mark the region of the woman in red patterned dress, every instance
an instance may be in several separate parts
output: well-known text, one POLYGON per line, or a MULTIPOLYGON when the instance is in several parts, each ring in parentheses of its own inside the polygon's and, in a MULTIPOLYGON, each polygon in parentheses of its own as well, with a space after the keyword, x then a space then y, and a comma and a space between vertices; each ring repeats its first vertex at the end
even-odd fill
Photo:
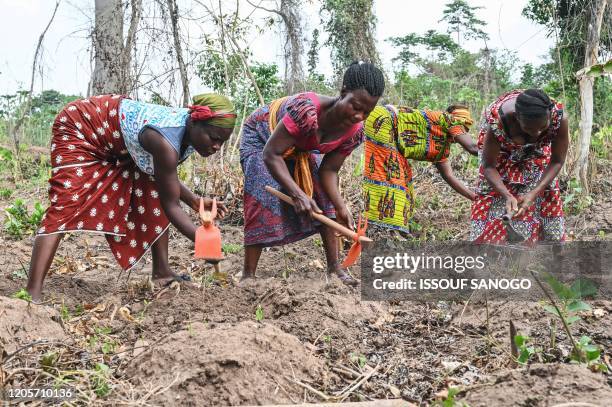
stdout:
POLYGON ((470 240, 479 243, 507 243, 507 232, 501 218, 506 214, 511 215, 510 225, 526 242, 549 241, 562 241, 565 235, 563 211, 557 176, 565 161, 569 143, 568 121, 564 114, 562 105, 550 99, 541 89, 530 89, 523 91, 516 90, 501 96, 486 109, 479 137, 480 167, 476 198, 472 206, 472 223, 470 240))
MULTIPOLYGON (((51 204, 46 212, 34 243, 27 288, 34 302, 40 301, 43 282, 62 237, 67 232, 91 232, 104 234, 117 261, 124 270, 130 270, 150 248, 153 254, 152 280, 162 284, 176 280, 186 280, 189 276, 179 276, 170 270, 168 263, 168 227, 171 222, 180 232, 193 241, 196 227, 180 206, 180 200, 196 211, 200 198, 180 183, 177 174, 177 165, 195 151, 204 157, 214 154, 229 137, 233 129, 236 117, 232 103, 222 95, 206 94, 194 97, 194 104, 190 109, 166 107, 136 101, 117 95, 96 96, 70 103, 57 116, 52 129, 51 151, 52 173, 49 190, 51 204)), ((205 204, 210 205, 212 201, 208 198, 205 204)), ((226 209, 221 205, 221 216, 226 209)))

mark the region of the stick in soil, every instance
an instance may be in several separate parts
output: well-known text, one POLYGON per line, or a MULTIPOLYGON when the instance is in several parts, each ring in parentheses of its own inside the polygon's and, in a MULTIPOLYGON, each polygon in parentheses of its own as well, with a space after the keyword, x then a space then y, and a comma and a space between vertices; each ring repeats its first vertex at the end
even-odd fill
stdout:
POLYGON ((510 338, 510 342, 511 354, 513 358, 513 364, 515 364, 515 362, 518 357, 518 350, 515 342, 514 339, 516 337, 517 333, 515 326, 512 320, 509 321, 510 338))

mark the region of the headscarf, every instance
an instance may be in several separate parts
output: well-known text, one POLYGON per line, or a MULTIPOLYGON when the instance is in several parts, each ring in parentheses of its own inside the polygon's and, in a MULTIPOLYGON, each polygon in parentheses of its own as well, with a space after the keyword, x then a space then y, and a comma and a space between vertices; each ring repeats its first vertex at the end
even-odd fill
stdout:
POLYGON ((458 136, 469 131, 470 128, 474 122, 471 116, 470 111, 466 108, 461 107, 457 107, 450 111, 449 114, 451 121, 451 125, 448 130, 450 135, 454 137, 458 136))
POLYGON ((195 121, 204 121, 213 126, 232 129, 235 127, 236 117, 235 109, 231 101, 225 96, 213 93, 195 95, 193 98, 193 105, 189 106, 191 118, 195 121))

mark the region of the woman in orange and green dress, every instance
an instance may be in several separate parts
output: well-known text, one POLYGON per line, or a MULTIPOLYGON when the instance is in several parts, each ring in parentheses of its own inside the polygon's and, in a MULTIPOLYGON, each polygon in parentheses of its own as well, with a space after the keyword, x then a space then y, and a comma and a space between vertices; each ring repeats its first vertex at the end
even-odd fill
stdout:
POLYGON ((434 163, 444 180, 458 193, 470 200, 475 199, 475 193, 455 177, 448 159, 452 143, 458 143, 472 155, 477 155, 477 146, 468 133, 470 127, 473 123, 468 109, 461 105, 452 105, 445 111, 437 111, 426 109, 414 109, 402 106, 385 105, 376 107, 365 122, 365 155, 363 187, 366 214, 370 222, 388 228, 408 232, 415 205, 415 193, 413 183, 413 172, 409 160, 426 161, 434 163))

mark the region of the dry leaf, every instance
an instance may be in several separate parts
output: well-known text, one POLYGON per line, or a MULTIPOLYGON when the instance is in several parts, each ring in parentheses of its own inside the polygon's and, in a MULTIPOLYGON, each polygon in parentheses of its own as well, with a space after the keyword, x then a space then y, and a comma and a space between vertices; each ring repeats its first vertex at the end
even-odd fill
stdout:
POLYGON ((131 314, 130 310, 126 307, 124 306, 119 309, 119 316, 125 321, 129 322, 133 322, 136 320, 135 319, 131 314))

